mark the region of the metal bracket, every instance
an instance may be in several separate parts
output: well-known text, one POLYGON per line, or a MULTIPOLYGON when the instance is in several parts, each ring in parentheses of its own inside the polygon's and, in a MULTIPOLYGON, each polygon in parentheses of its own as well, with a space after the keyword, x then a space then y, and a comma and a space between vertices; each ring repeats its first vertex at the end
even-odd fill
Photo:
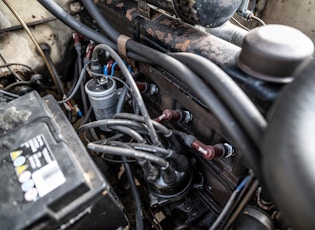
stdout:
POLYGON ((147 18, 150 18, 151 15, 150 8, 145 0, 139 0, 138 3, 138 8, 140 12, 141 15, 147 18))

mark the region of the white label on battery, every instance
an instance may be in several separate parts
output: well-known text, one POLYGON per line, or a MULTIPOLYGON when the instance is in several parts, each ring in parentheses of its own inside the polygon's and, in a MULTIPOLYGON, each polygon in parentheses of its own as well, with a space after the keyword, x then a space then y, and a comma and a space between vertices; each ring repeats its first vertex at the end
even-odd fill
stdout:
POLYGON ((34 182, 38 192, 38 196, 42 197, 49 193, 67 181, 59 166, 57 162, 58 161, 53 161, 36 171, 32 173, 32 178, 34 182))
POLYGON ((31 188, 33 189, 28 190, 24 195, 25 200, 28 201, 36 201, 37 199, 38 192, 37 192, 36 188, 31 188))
POLYGON ((59 187, 61 185, 65 183, 66 179, 62 171, 49 147, 43 135, 38 135, 24 142, 18 149, 11 152, 10 155, 16 174, 18 177, 22 191, 25 192, 24 197, 26 201, 34 201, 41 197, 42 197, 59 187))

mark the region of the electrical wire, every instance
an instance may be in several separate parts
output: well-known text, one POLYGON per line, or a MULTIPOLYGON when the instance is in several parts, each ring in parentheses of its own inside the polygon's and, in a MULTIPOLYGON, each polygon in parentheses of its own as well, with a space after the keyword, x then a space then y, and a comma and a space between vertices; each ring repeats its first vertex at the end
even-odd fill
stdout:
POLYGON ((120 164, 125 163, 134 163, 138 161, 136 160, 116 160, 103 156, 101 156, 101 158, 109 162, 120 164))
POLYGON ((153 153, 153 154, 157 154, 162 157, 162 158, 167 159, 173 162, 173 165, 177 171, 182 172, 186 171, 186 173, 189 166, 189 163, 187 159, 184 155, 177 154, 174 150, 162 148, 160 147, 150 145, 143 143, 128 143, 128 145, 132 147, 136 150, 153 153))
POLYGON ((146 143, 146 141, 139 133, 132 129, 128 127, 115 125, 114 126, 110 126, 111 129, 118 131, 122 133, 124 133, 136 140, 137 142, 142 143, 146 143))
MULTIPOLYGON (((113 117, 113 118, 117 118, 130 120, 134 120, 141 123, 144 123, 144 117, 140 115, 128 113, 116 113, 113 117)), ((165 136, 170 136, 172 133, 172 131, 170 130, 162 124, 157 122, 153 120, 152 121, 152 122, 155 128, 162 132, 165 136)))
POLYGON ((232 194, 227 202, 224 207, 220 214, 213 224, 211 226, 209 229, 210 230, 214 230, 218 229, 218 227, 220 223, 223 219, 227 213, 233 205, 235 200, 237 196, 239 191, 237 190, 235 190, 232 194))
POLYGON ((109 76, 114 76, 115 68, 117 66, 117 62, 114 62, 113 65, 112 63, 111 72, 109 76))
MULTIPOLYGON (((83 117, 81 125, 82 126, 88 122, 90 118, 91 114, 93 110, 93 108, 94 107, 90 106, 88 112, 87 110, 87 114, 83 117)), ((98 140, 97 134, 96 133, 94 129, 92 128, 90 129, 89 130, 91 135, 94 140, 98 140)), ((84 136, 87 141, 88 142, 89 142, 86 136, 84 134, 84 136)))
POLYGON ((250 31, 250 29, 241 24, 236 18, 232 17, 231 16, 231 20, 236 23, 236 24, 242 28, 247 31, 250 31))
MULTIPOLYGON (((123 162, 126 172, 127 178, 130 184, 130 187, 132 195, 134 199, 135 207, 136 225, 136 229, 143 230, 144 228, 143 215, 142 210, 142 206, 141 202, 140 195, 135 182, 133 173, 131 168, 127 161, 127 157, 123 156, 121 157, 124 162, 124 164, 123 162)), ((130 149, 130 146, 129 146, 124 143, 118 142, 117 141, 113 143, 118 146, 123 148, 130 149)))
MULTIPOLYGON (((81 73, 83 67, 82 66, 82 45, 80 41, 80 38, 76 39, 76 36, 80 37, 79 36, 79 34, 73 32, 74 46, 77 56, 75 66, 75 77, 76 79, 79 74, 77 73, 81 73)), ((87 96, 85 92, 85 79, 86 75, 84 71, 84 75, 82 80, 80 84, 80 89, 81 97, 83 108, 83 117, 88 111, 88 101, 87 96)), ((74 88, 75 84, 71 87, 74 88)), ((77 81, 72 81, 75 82, 77 81)), ((72 91, 71 89, 70 92, 72 91)))
POLYGON ((158 153, 166 157, 171 155, 173 150, 162 148, 157 146, 153 146, 148 144, 142 143, 128 143, 128 145, 132 147, 136 150, 144 151, 154 153, 158 153))
POLYGON ((113 136, 106 138, 105 142, 106 140, 106 144, 107 143, 111 141, 115 141, 119 139, 123 138, 124 134, 118 133, 120 134, 116 134, 113 136))
POLYGON ((15 71, 14 72, 10 66, 12 65, 8 65, 5 59, 1 53, 0 52, 0 57, 5 64, 6 65, 1 65, 1 67, 7 67, 10 72, 15 78, 15 79, 19 81, 23 81, 24 79, 18 75, 15 71))
POLYGON ((145 127, 139 123, 134 121, 119 119, 102 119, 104 120, 93 121, 81 126, 77 131, 79 133, 80 133, 85 130, 98 127, 104 126, 110 128, 110 126, 114 126, 117 125, 122 126, 131 127, 139 129, 145 129, 145 127))
MULTIPOLYGON (((9 101, 16 99, 17 98, 12 97, 2 94, 0 94, 0 98, 3 98, 9 101)), ((4 101, 0 100, 0 104, 4 101)))
POLYGON ((16 94, 11 93, 4 90, 0 89, 0 93, 14 98, 19 98, 20 96, 16 94))
MULTIPOLYGON (((178 150, 181 149, 177 146, 179 146, 179 143, 175 136, 173 134, 173 130, 171 130, 166 127, 162 124, 153 120, 152 119, 153 126, 165 136, 171 145, 173 147, 178 150)), ((144 118, 141 116, 136 114, 126 113, 117 113, 112 117, 114 118, 118 118, 130 120, 134 120, 140 122, 140 123, 144 123, 144 118)))
POLYGON ((266 26, 265 22, 261 19, 255 16, 256 15, 252 15, 251 14, 250 19, 257 21, 260 25, 265 26, 266 26))
POLYGON ((257 180, 255 180, 253 184, 250 188, 241 202, 237 207, 237 208, 229 219, 228 223, 227 224, 224 228, 225 229, 230 229, 231 226, 238 216, 248 203, 249 201, 252 197, 258 188, 259 186, 259 181, 257 180))
MULTIPOLYGON (((160 166, 165 168, 169 166, 169 164, 167 161, 160 157, 144 152, 132 149, 128 149, 120 147, 114 146, 103 145, 92 143, 88 143, 87 148, 92 151, 97 152, 103 152, 109 154, 130 157, 138 159, 144 159, 156 164, 160 166)), ((111 142, 112 144, 115 142, 111 142)))
POLYGON ((218 227, 221 222, 225 217, 226 215, 233 206, 236 199, 238 195, 238 194, 244 187, 248 182, 250 178, 250 176, 246 176, 236 188, 233 192, 220 214, 215 221, 211 226, 209 229, 210 230, 214 230, 218 229, 218 227))
MULTIPOLYGON (((121 158, 124 165, 128 181, 129 181, 130 185, 131 192, 134 199, 135 207, 136 225, 136 229, 144 229, 143 219, 142 206, 141 202, 140 195, 135 182, 133 173, 131 168, 129 164, 130 161, 127 160, 126 156, 122 156, 121 158)), ((127 150, 130 149, 132 150, 132 148, 124 143, 116 141, 111 141, 109 143, 127 150)))
POLYGON ((87 112, 84 117, 80 126, 81 127, 86 124, 89 120, 92 112, 93 111, 93 107, 91 106, 90 106, 87 112))
POLYGON ((138 190, 135 182, 133 173, 130 166, 126 161, 127 161, 127 159, 126 157, 122 157, 123 162, 124 160, 124 165, 127 177, 128 180, 130 185, 131 193, 133 197, 135 205, 136 227, 136 229, 141 230, 145 229, 144 228, 143 218, 142 207, 139 191, 138 190))
POLYGON ((60 91, 56 76, 52 68, 43 51, 38 43, 36 39, 28 27, 23 20, 19 15, 17 12, 10 4, 7 0, 2 0, 4 3, 10 10, 23 27, 26 32, 34 44, 38 52, 43 59, 46 66, 54 82, 57 87, 60 94, 62 95, 62 92, 60 91))
POLYGON ((62 104, 70 100, 76 93, 80 86, 81 81, 82 81, 85 76, 85 71, 87 67, 90 63, 91 62, 87 62, 82 69, 81 73, 77 82, 76 83, 76 84, 73 90, 67 97, 68 98, 66 98, 62 100, 57 102, 58 104, 62 104))
POLYGON ((126 87, 129 92, 130 90, 130 88, 127 83, 120 79, 120 78, 113 76, 114 77, 110 77, 113 79, 120 82, 121 83, 126 87))
MULTIPOLYGON (((25 64, 19 63, 5 63, 7 64, 0 65, 0 68, 6 68, 12 66, 21 66, 26 68, 30 70, 31 71, 33 71, 33 69, 29 66, 25 64)), ((0 56, 2 56, 1 53, 0 56)))
POLYGON ((244 187, 240 192, 235 202, 234 201, 234 205, 226 215, 226 216, 222 222, 221 227, 222 229, 226 229, 223 227, 226 226, 226 225, 229 220, 231 215, 235 210, 244 198, 246 193, 250 190, 249 189, 252 185, 255 180, 256 180, 254 176, 251 171, 248 172, 250 173, 248 181, 244 187))
POLYGON ((120 113, 122 110, 124 105, 126 94, 127 96, 128 89, 125 85, 122 89, 118 99, 116 109, 116 113, 120 113))
POLYGON ((16 87, 25 85, 29 85, 32 84, 32 81, 17 81, 19 82, 15 82, 7 86, 2 90, 6 91, 10 91, 16 87))
POLYGON ((54 80, 58 90, 61 94, 61 98, 62 97, 65 95, 66 95, 64 87, 59 74, 56 68, 56 67, 53 62, 50 55, 50 51, 48 46, 44 45, 43 47, 45 48, 41 49, 45 56, 48 63, 50 67, 53 72, 54 80))
POLYGON ((82 68, 79 72, 78 66, 78 62, 76 61, 74 65, 74 74, 73 74, 74 76, 72 80, 73 83, 68 91, 68 92, 72 92, 76 85, 76 83, 82 70, 82 68))
POLYGON ((122 84, 127 87, 127 88, 130 92, 130 88, 127 83, 122 80, 119 78, 114 76, 102 74, 103 73, 97 73, 92 71, 88 68, 86 68, 86 70, 89 74, 89 75, 93 76, 92 75, 106 78, 110 78, 120 82, 122 84))
MULTIPOLYGON (((35 21, 33 21, 25 24, 29 27, 34 27, 38 25, 45 24, 45 23, 57 20, 58 19, 54 17, 51 17, 43 19, 35 21)), ((5 33, 18 30, 23 29, 23 26, 19 25, 14 25, 16 26, 13 26, 5 28, 1 28, 0 31, 0 35, 4 33, 5 33)))

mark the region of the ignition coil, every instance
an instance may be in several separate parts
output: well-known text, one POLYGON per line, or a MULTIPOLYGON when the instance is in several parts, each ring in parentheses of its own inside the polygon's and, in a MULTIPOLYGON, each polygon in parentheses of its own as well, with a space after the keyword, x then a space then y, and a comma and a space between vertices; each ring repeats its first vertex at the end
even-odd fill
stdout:
POLYGON ((103 78, 95 80, 93 79, 89 80, 85 86, 86 93, 87 93, 96 118, 98 120, 107 119, 105 118, 110 118, 115 114, 116 110, 116 106, 118 98, 115 80, 111 79, 108 79, 104 81, 104 78, 103 78))

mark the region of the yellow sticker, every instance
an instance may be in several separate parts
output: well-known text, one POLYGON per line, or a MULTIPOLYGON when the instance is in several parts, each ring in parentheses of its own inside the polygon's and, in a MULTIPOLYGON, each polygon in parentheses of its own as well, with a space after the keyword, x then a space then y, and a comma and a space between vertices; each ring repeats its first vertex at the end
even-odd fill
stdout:
POLYGON ((13 161, 23 153, 23 151, 21 150, 18 150, 14 151, 10 153, 11 159, 13 161))
POLYGON ((16 173, 18 176, 28 168, 28 165, 23 165, 15 168, 16 173))

